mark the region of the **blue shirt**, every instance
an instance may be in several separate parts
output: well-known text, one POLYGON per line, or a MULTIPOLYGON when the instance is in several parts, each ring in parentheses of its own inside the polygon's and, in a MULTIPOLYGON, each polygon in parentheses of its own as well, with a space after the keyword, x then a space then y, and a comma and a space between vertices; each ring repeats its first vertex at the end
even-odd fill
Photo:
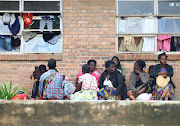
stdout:
MULTIPOLYGON (((163 70, 167 72, 167 69, 166 68, 163 70)), ((162 69, 159 70, 162 71, 162 69)))
MULTIPOLYGON (((62 85, 63 79, 63 75, 59 73, 56 73, 55 77, 53 79, 49 85, 48 86, 46 90, 46 97, 44 95, 43 98, 49 98, 63 99, 63 92, 62 85)), ((42 94, 43 90, 43 84, 44 80, 48 77, 53 73, 56 72, 54 69, 52 69, 48 70, 48 71, 41 75, 39 82, 39 91, 40 95, 42 94)))

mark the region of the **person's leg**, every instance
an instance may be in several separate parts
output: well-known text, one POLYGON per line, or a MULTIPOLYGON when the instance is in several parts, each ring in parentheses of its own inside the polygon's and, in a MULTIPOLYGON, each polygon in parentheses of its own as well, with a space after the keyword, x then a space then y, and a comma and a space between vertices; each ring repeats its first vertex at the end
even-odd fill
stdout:
POLYGON ((36 98, 35 89, 35 84, 36 84, 35 82, 33 86, 31 98, 35 99, 36 98))
POLYGON ((39 87, 39 81, 36 81, 35 85, 36 83, 35 88, 35 93, 37 96, 37 94, 39 87))
POLYGON ((36 99, 36 95, 38 91, 39 83, 39 81, 36 81, 34 85, 34 90, 32 92, 32 96, 31 97, 35 99, 36 99))
POLYGON ((166 94, 165 99, 166 100, 168 100, 170 95, 170 94, 169 90, 166 94))
POLYGON ((130 91, 127 92, 128 97, 132 100, 133 100, 137 99, 134 97, 132 92, 130 91))
POLYGON ((10 37, 6 37, 4 38, 5 40, 7 51, 12 51, 11 40, 11 38, 10 37))
POLYGON ((168 92, 168 90, 166 89, 164 89, 162 96, 164 99, 165 97, 168 92))

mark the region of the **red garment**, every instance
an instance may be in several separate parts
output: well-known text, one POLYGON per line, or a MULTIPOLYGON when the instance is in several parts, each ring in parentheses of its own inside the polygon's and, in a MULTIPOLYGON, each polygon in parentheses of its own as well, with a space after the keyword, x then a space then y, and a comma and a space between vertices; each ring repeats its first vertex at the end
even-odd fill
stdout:
POLYGON ((29 99, 27 94, 23 93, 25 94, 19 94, 21 93, 17 94, 11 99, 14 100, 28 100, 29 99))
POLYGON ((158 50, 163 50, 170 51, 170 49, 171 45, 170 47, 171 39, 171 35, 159 35, 157 36, 158 44, 158 50))
POLYGON ((42 94, 39 98, 39 100, 62 100, 62 99, 50 98, 43 98, 42 94))

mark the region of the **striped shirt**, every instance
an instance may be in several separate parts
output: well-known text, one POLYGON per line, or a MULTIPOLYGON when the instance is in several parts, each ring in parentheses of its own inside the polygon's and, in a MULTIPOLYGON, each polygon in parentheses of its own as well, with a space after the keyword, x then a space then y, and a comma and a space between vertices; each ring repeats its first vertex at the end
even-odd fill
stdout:
MULTIPOLYGON (((55 77, 53 79, 49 85, 48 86, 46 90, 46 97, 44 95, 43 98, 51 98, 59 99, 63 99, 63 91, 62 86, 63 78, 62 74, 58 73, 56 73, 55 77)), ((55 72, 56 72, 54 69, 51 69, 49 70, 43 74, 41 76, 39 82, 39 91, 40 95, 42 95, 43 89, 43 83, 45 79, 55 72)))

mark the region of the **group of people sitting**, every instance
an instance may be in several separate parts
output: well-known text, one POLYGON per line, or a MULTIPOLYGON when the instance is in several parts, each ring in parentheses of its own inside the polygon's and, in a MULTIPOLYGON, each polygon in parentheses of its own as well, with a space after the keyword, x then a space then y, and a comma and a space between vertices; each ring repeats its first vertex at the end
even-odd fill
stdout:
POLYGON ((148 72, 143 69, 147 66, 143 60, 137 60, 134 64, 134 68, 130 75, 128 88, 125 83, 125 77, 123 73, 119 59, 115 55, 112 59, 105 62, 105 71, 101 74, 96 68, 96 60, 90 60, 82 66, 82 70, 78 73, 75 85, 72 83, 66 75, 57 71, 56 66, 56 60, 51 58, 48 62, 49 71, 47 71, 45 65, 40 65, 39 67, 35 67, 35 70, 31 76, 31 78, 34 77, 34 84, 32 94, 32 99, 35 99, 38 93, 40 100, 60 100, 64 99, 75 100, 172 100, 174 96, 174 92, 175 86, 171 79, 173 75, 173 70, 172 66, 167 64, 167 57, 166 53, 161 53, 158 57, 160 64, 154 65, 156 66, 151 65, 148 72))

